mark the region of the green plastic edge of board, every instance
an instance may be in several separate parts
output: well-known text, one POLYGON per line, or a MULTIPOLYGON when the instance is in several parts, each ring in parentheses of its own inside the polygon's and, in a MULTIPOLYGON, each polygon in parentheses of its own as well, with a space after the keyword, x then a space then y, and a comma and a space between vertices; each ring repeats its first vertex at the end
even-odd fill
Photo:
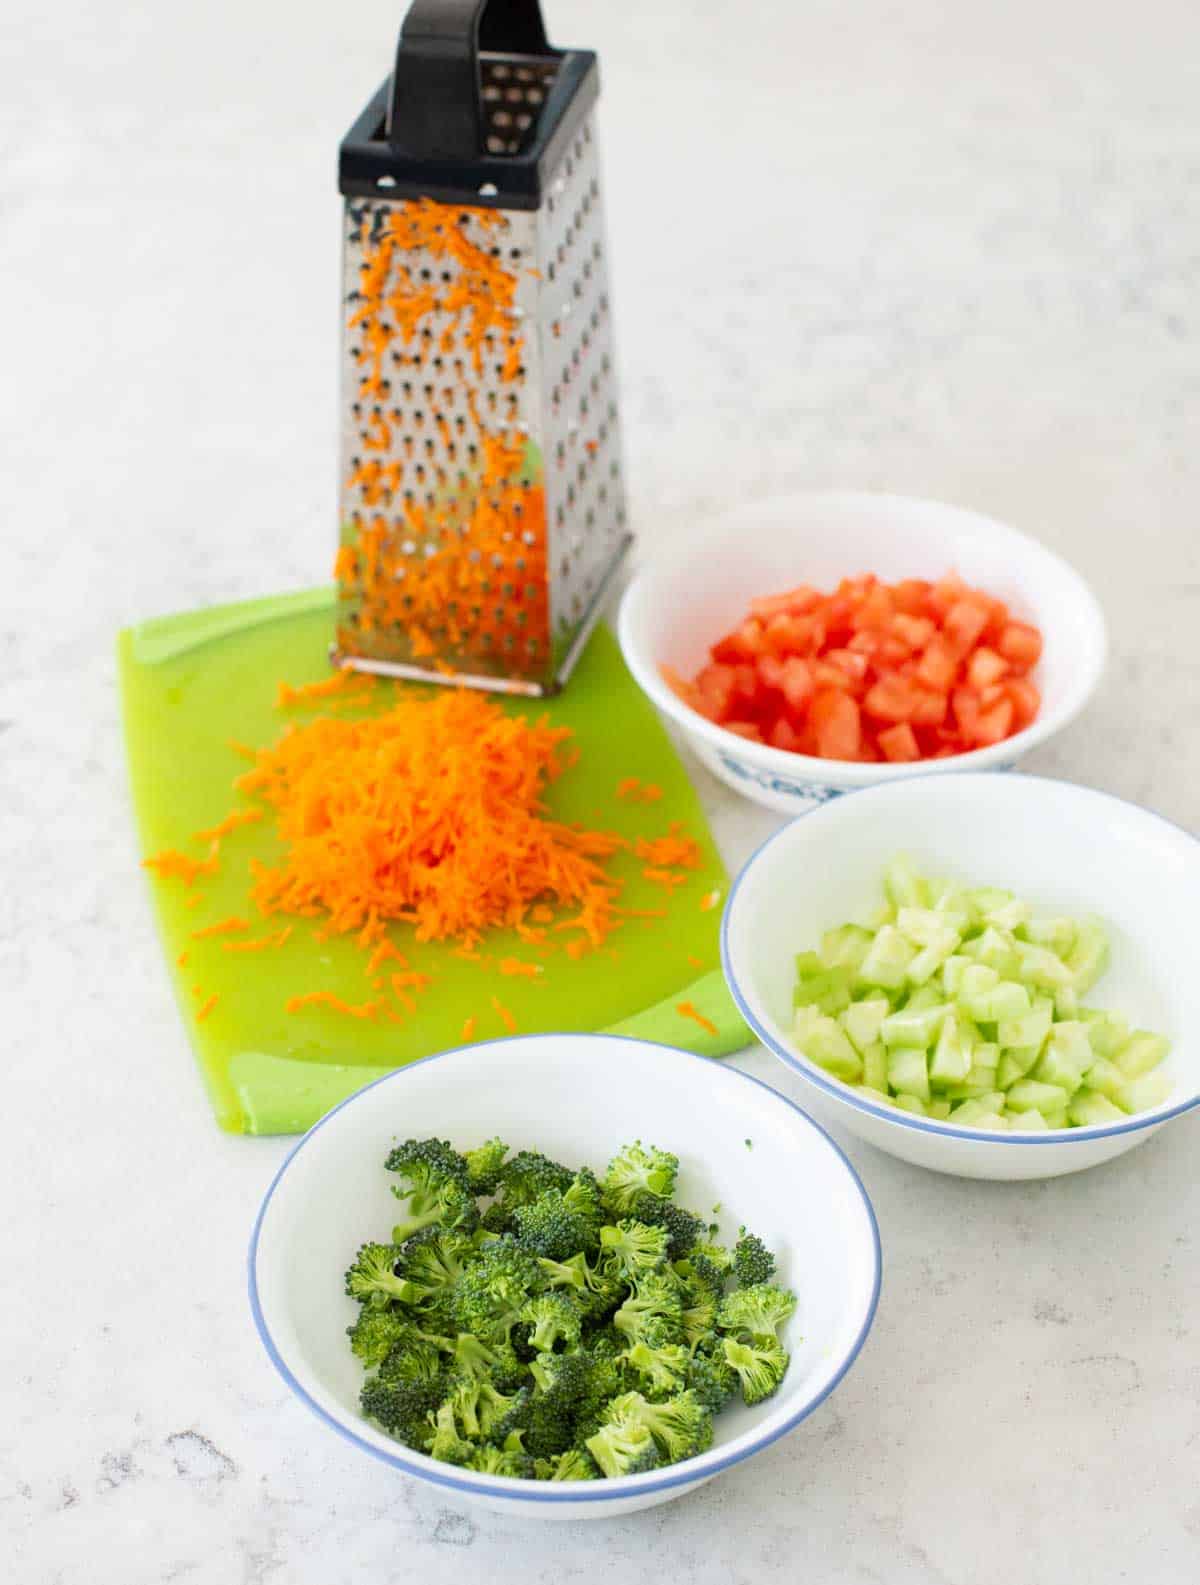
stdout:
MULTIPOLYGON (((393 1070, 373 1066, 312 1063, 247 1051, 231 1059, 229 1076, 247 1118, 248 1135, 285 1135, 304 1133, 336 1105, 393 1070)), ((750 1046, 754 1038, 738 1011, 720 970, 713 970, 685 989, 602 1032, 667 1045, 715 1059, 750 1046), (695 1012, 714 1026, 715 1034, 678 1011, 680 1003, 690 1003, 695 1012)))

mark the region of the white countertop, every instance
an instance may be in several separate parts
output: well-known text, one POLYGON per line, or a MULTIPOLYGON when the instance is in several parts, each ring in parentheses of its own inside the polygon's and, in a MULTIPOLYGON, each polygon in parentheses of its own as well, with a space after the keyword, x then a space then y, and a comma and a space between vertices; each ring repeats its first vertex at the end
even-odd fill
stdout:
MULTIPOLYGON (((1070 1578, 1183 1585, 1200 1575, 1197 1116, 1185 1117, 1112 1166, 1044 1185, 971 1184, 930 1175, 848 1142, 879 1214, 887 1265, 878 1323, 838 1393, 791 1437, 692 1496, 625 1522, 533 1526, 464 1510, 342 1445, 291 1398, 268 1363, 248 1318, 242 1265, 253 1211, 288 1142, 220 1137, 211 1124, 160 960, 129 816, 111 651, 117 626, 151 613, 319 582, 333 550, 338 221, 334 145, 389 63, 400 5, 364 0, 351 9, 218 0, 196 11, 125 0, 66 10, 10 0, 0 24, 0 400, 6 535, 0 686, 0 978, 5 994, 4 1292, 0 1341, 0 1574, 22 1585, 224 1585, 685 1580, 720 1585, 808 1579, 902 1585, 1057 1585, 1070 1578)), ((1194 0, 967 0, 549 3, 552 37, 600 48, 606 73, 603 131, 633 510, 645 547, 736 501, 814 485, 886 488, 972 504, 1030 529, 1078 564, 1106 603, 1114 644, 1110 673, 1091 710, 1029 768, 1098 784, 1200 830, 1200 375, 1200 85, 1194 0)), ((735 865, 774 822, 697 774, 728 860, 735 865)), ((745 1064, 792 1095, 799 1085, 761 1052, 745 1064)))

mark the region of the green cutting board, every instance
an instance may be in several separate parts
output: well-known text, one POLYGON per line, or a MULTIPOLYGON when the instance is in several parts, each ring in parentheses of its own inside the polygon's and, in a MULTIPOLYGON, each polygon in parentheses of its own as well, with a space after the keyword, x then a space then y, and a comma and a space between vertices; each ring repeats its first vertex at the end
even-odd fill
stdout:
MULTIPOLYGON (((220 938, 195 938, 204 926, 236 913, 250 920, 255 936, 280 928, 281 918, 259 919, 248 899, 251 861, 270 861, 280 852, 272 821, 245 826, 224 839, 219 870, 190 889, 177 880, 151 879, 158 922, 178 999, 218 1122, 230 1132, 298 1132, 372 1076, 462 1042, 464 1020, 474 1016, 476 1040, 499 1038, 507 1032, 491 998, 509 1008, 521 1033, 612 1027, 718 1055, 749 1040, 716 970, 720 909, 700 906, 714 890, 723 897, 728 882, 694 791, 658 719, 629 676, 610 632, 597 629, 565 693, 549 701, 505 700, 502 707, 573 728, 581 751, 578 763, 547 791, 553 815, 635 837, 660 835, 677 819, 700 844, 704 861, 672 895, 641 876, 642 863, 626 853, 611 861, 624 883, 622 906, 635 910, 668 909, 667 918, 628 919, 600 951, 574 962, 561 950, 544 959, 546 972, 533 982, 453 956, 448 946, 415 944, 409 926, 393 927, 393 939, 415 968, 433 979, 402 1024, 358 1022, 321 1005, 288 1014, 284 1003, 298 993, 325 989, 354 1004, 372 998, 364 954, 346 939, 316 940, 316 921, 299 920, 284 946, 255 954, 227 953, 220 938), (631 803, 616 798, 617 783, 627 776, 662 787, 660 803, 631 803), (717 1028, 713 1035, 675 1010, 685 994, 717 1028), (196 1014, 213 992, 219 998, 205 1020, 196 1014)), ((231 788, 246 765, 230 742, 261 746, 276 739, 289 719, 309 719, 316 710, 282 713, 274 705, 279 681, 301 684, 327 676, 334 592, 323 589, 154 620, 121 633, 118 646, 128 758, 142 852, 177 848, 201 858, 206 850, 191 836, 249 801, 231 788)), ((520 938, 502 932, 486 943, 491 957, 537 958, 520 938)), ((377 686, 369 710, 385 707, 397 683, 377 686)))

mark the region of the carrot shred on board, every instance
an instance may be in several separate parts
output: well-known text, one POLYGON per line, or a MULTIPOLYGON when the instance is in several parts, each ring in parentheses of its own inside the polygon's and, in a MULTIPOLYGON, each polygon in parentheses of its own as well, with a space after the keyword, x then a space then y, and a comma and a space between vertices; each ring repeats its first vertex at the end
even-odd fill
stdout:
POLYGON ((584 938, 577 938, 567 943, 565 949, 569 957, 576 961, 581 960, 590 949, 589 944, 584 938))
POLYGON ((676 1005, 676 1012, 682 1017, 692 1020, 711 1035, 716 1036, 718 1032, 717 1026, 709 1019, 699 1012, 691 1002, 685 1000, 676 1005))
POLYGON ((699 970, 705 967, 703 960, 693 954, 690 953, 686 955, 686 960, 689 966, 699 970))
POLYGON ((517 1022, 511 1010, 502 1003, 494 995, 491 999, 492 1007, 501 1019, 509 1033, 515 1033, 517 1029, 517 1022))
POLYGON ((178 956, 176 961, 178 967, 182 968, 186 966, 190 955, 189 951, 185 948, 178 956))
POLYGON ((218 844, 214 842, 207 857, 202 860, 197 860, 175 849, 166 849, 143 860, 143 867, 151 870, 163 879, 179 878, 189 885, 198 875, 215 873, 218 865, 218 844))
POLYGON ((211 1013, 219 1001, 219 993, 212 993, 197 1011, 196 1016, 197 1023, 204 1021, 211 1013))
POLYGON ((417 971, 407 971, 402 973, 394 973, 390 975, 390 982, 394 991, 399 995, 402 991, 411 989, 420 991, 428 988, 433 982, 430 976, 417 971))
POLYGON ((195 908, 201 900, 202 893, 196 892, 185 896, 183 900, 183 906, 190 910, 195 908))
POLYGON ((554 918, 553 910, 543 904, 539 904, 531 910, 530 917, 535 923, 542 924, 552 923, 554 918))
POLYGON ((477 1021, 474 1016, 468 1016, 464 1021, 461 1032, 460 1038, 464 1041, 472 1041, 475 1035, 477 1021))
POLYGON ((638 797, 641 786, 640 779, 636 777, 627 777, 618 782, 616 790, 617 798, 633 801, 638 797))
POLYGON ((651 803, 660 801, 663 795, 662 788, 654 783, 643 784, 637 777, 626 777, 619 782, 616 789, 616 796, 620 799, 630 802, 651 803))
POLYGON ((643 785, 641 792, 642 801, 649 803, 661 801, 663 794, 663 790, 659 785, 652 783, 648 783, 643 785))
POLYGON ((307 1006, 314 1005, 325 1006, 341 1014, 362 1020, 375 1020, 381 1009, 381 1004, 376 1001, 353 1005, 329 991, 316 991, 294 996, 285 1003, 285 1011, 291 1014, 297 1013, 307 1006))
POLYGON ((201 939, 217 936, 240 933, 250 928, 249 921, 239 916, 232 915, 192 932, 192 939, 201 939))
POLYGON ((721 891, 714 889, 705 895, 700 901, 699 908, 703 911, 710 911, 719 904, 721 897, 721 891))
POLYGON ((293 927, 289 925, 268 936, 246 941, 222 941, 222 949, 228 953, 251 953, 281 947, 290 935, 293 927))
POLYGON ((390 939, 385 938, 378 945, 372 953, 367 965, 367 974, 373 974, 383 962, 392 958, 398 962, 401 968, 408 969, 409 961, 390 939))
POLYGON ((257 751, 239 740, 231 738, 227 740, 227 746, 240 757, 251 762, 255 761, 257 757, 257 751))
POLYGON ((193 840, 201 842, 217 841, 244 825, 255 823, 263 819, 264 811, 257 807, 233 811, 213 827, 193 833, 193 840))
POLYGON ((325 678, 296 687, 281 681, 278 686, 276 708, 281 710, 296 705, 303 705, 342 694, 366 695, 373 690, 374 678, 371 673, 354 671, 349 668, 341 668, 325 678))
POLYGON ((702 852, 695 840, 683 833, 678 822, 673 822, 667 835, 649 840, 640 837, 635 844, 635 855, 654 866, 693 869, 699 867, 702 861, 702 852))
POLYGON ((503 974, 510 977, 523 977, 531 979, 537 979, 544 971, 540 965, 525 962, 511 957, 501 959, 498 965, 499 971, 503 974))
POLYGON ((670 891, 686 884, 686 876, 672 870, 653 867, 647 867, 641 871, 643 878, 670 891))

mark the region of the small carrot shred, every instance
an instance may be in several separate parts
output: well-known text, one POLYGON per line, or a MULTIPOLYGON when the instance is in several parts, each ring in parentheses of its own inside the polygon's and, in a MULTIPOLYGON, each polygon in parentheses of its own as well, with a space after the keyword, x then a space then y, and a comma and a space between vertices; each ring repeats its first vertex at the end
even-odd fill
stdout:
POLYGON ((204 1021, 211 1013, 219 1001, 219 993, 212 993, 197 1011, 196 1016, 197 1023, 204 1021))
POLYGON ((634 849, 636 856, 655 866, 691 869, 699 867, 703 856, 699 845, 691 838, 684 834, 678 822, 673 822, 667 835, 652 840, 638 839, 634 849))
POLYGON ((289 925, 283 929, 268 936, 246 941, 222 941, 222 949, 228 953, 251 953, 281 947, 290 935, 293 927, 289 925))
POLYGON ((358 1005, 350 1004, 343 999, 328 991, 315 991, 292 997, 285 1004, 285 1010, 290 1014, 297 1013, 307 1006, 314 1005, 325 1006, 341 1014, 362 1020, 375 1020, 381 1009, 381 1003, 374 1001, 358 1005))
POLYGON ((544 972, 541 966, 536 964, 525 962, 511 957, 501 959, 498 965, 499 971, 506 976, 536 979, 544 972))
POLYGON ((234 738, 229 738, 226 745, 240 757, 252 763, 257 759, 257 751, 249 746, 234 738))
POLYGON ((493 1008, 504 1024, 509 1033, 515 1033, 517 1029, 517 1022, 511 1010, 501 1002, 497 997, 493 996, 491 1002, 493 1008))
POLYGON ((676 1005, 676 1012, 682 1017, 692 1020, 711 1035, 716 1036, 718 1032, 717 1026, 709 1019, 700 1013, 690 1001, 682 1001, 676 1005))
POLYGON ((661 801, 663 794, 663 789, 659 785, 652 783, 648 783, 643 785, 641 792, 641 797, 643 802, 651 803, 661 801))
POLYGON ((403 990, 414 989, 419 991, 427 989, 433 982, 430 976, 417 971, 407 971, 402 973, 394 973, 390 975, 390 982, 394 991, 399 995, 403 990))
POLYGON ((176 961, 178 967, 182 968, 186 966, 190 955, 189 951, 185 949, 178 956, 176 961))
POLYGON ((535 923, 544 924, 552 923, 554 919, 553 910, 544 904, 539 904, 531 910, 530 917, 535 923))
POLYGON ((374 676, 368 672, 358 672, 348 668, 341 668, 326 678, 296 687, 280 681, 277 693, 276 708, 281 710, 296 705, 303 705, 346 693, 368 694, 374 686, 374 676))
POLYGON ((383 962, 389 959, 394 959, 399 963, 400 967, 405 969, 409 967, 409 961, 390 939, 384 938, 378 945, 372 953, 367 965, 367 974, 373 974, 383 962))
POLYGON ((461 1038, 464 1042, 468 1042, 474 1039, 477 1023, 475 1016, 468 1016, 464 1021, 461 1032, 461 1038))
POLYGON ((651 803, 660 801, 663 795, 662 788, 654 783, 643 784, 637 777, 626 777, 617 784, 616 797, 629 802, 651 803))
POLYGON ((703 960, 693 954, 690 953, 686 955, 686 960, 689 966, 699 970, 705 967, 703 960))
POLYGON ((699 904, 701 911, 710 911, 718 905, 721 899, 721 891, 714 889, 708 893, 701 899, 699 904))
POLYGON ((653 867, 647 867, 641 871, 643 878, 670 891, 686 884, 686 876, 671 870, 653 867))
POLYGON ((217 841, 243 826, 261 821, 264 817, 264 811, 259 807, 233 811, 213 827, 193 833, 193 840, 203 842, 217 841))
POLYGON ((247 920, 239 916, 232 915, 192 932, 192 939, 202 939, 210 937, 239 933, 248 930, 250 926, 247 920))
POLYGON ((636 777, 627 777, 618 782, 616 790, 616 795, 618 799, 633 801, 638 797, 641 787, 640 779, 636 777))
POLYGON ((576 961, 581 960, 590 949, 586 939, 580 938, 568 942, 565 949, 569 957, 576 961))
POLYGON ((198 875, 215 873, 218 862, 218 845, 214 842, 206 859, 197 860, 175 849, 166 849, 143 860, 143 867, 151 870, 163 879, 180 878, 189 886, 198 875))
POLYGON ((202 893, 196 892, 185 896, 183 900, 183 906, 190 910, 195 908, 201 900, 202 893))

